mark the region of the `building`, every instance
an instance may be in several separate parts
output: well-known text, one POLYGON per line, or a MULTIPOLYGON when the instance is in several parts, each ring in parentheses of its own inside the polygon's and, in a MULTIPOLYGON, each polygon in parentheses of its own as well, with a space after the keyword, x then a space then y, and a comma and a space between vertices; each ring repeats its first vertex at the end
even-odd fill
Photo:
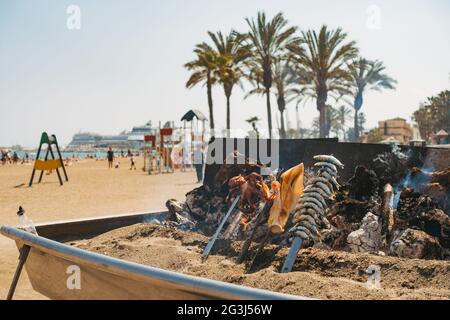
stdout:
POLYGON ((450 144, 450 135, 443 129, 433 135, 433 138, 436 144, 441 145, 443 145, 450 144))
POLYGON ((414 131, 410 124, 406 120, 402 118, 393 118, 395 119, 390 119, 382 121, 379 121, 378 127, 379 133, 383 136, 382 140, 390 139, 390 138, 397 141, 401 144, 408 144, 410 140, 412 140, 414 136, 414 131))

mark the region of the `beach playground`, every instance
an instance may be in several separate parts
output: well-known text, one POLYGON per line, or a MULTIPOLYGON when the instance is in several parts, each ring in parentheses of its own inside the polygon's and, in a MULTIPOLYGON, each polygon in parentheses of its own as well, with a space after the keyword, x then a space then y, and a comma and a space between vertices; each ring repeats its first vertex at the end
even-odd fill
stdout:
MULTIPOLYGON (((108 164, 106 160, 84 159, 66 167, 70 180, 61 187, 55 172, 50 175, 44 175, 42 182, 29 188, 28 183, 32 169, 32 163, 0 166, 0 225, 19 225, 16 213, 20 204, 25 209, 28 216, 36 223, 61 220, 81 219, 91 217, 120 214, 128 212, 146 212, 163 208, 168 195, 181 199, 185 197, 185 193, 198 186, 195 171, 179 172, 168 174, 150 175, 140 170, 143 164, 143 159, 139 157, 135 159, 138 170, 129 170, 129 158, 120 159, 121 165, 118 169, 108 169, 108 164)), ((14 242, 4 237, 0 237, 0 275, 0 296, 3 300, 7 293, 17 265, 18 252, 14 242)), ((19 299, 47 299, 31 288, 26 272, 22 272, 14 298, 19 299)))

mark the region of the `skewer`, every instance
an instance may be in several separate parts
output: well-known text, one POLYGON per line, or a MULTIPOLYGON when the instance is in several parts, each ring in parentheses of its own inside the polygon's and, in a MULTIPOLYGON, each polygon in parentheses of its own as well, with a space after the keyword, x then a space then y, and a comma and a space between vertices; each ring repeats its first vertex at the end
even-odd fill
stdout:
POLYGON ((208 243, 203 252, 202 255, 203 262, 207 260, 211 251, 223 228, 226 222, 236 206, 241 196, 237 196, 233 202, 227 213, 222 220, 216 231, 214 235, 208 243))
POLYGON ((266 202, 263 208, 258 214, 257 219, 255 225, 250 235, 246 240, 244 243, 239 256, 236 261, 236 263, 240 264, 241 263, 246 259, 248 252, 248 251, 258 228, 263 220, 263 217, 267 214, 271 207, 272 203, 273 202, 266 202))
POLYGON ((302 239, 299 237, 294 237, 291 247, 287 256, 281 269, 281 273, 287 273, 291 272, 296 259, 298 253, 301 248, 302 243, 302 239))
POLYGON ((265 245, 272 236, 272 234, 270 231, 266 233, 266 235, 259 245, 257 250, 250 263, 247 269, 246 268, 246 273, 252 272, 251 271, 252 269, 257 257, 263 249, 265 245))

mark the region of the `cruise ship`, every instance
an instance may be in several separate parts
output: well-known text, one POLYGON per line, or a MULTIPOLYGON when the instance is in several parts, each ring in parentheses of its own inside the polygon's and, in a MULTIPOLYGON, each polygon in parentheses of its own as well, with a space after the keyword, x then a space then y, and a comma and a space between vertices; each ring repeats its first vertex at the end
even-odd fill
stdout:
POLYGON ((151 135, 156 133, 158 129, 152 126, 151 120, 144 125, 133 127, 131 131, 125 131, 117 135, 102 135, 95 133, 86 132, 82 133, 78 133, 73 136, 72 140, 67 147, 66 150, 88 150, 102 148, 112 147, 116 149, 139 149, 144 144, 144 135, 151 135))

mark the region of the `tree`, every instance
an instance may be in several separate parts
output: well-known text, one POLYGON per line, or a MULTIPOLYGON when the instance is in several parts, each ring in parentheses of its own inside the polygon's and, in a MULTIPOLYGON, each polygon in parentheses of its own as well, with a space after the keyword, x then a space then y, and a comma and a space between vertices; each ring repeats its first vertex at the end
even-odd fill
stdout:
POLYGON ((259 132, 257 126, 257 124, 260 120, 260 118, 256 116, 254 116, 246 120, 247 124, 248 122, 252 127, 256 134, 257 138, 259 138, 259 132))
POLYGON ((209 32, 208 33, 213 42, 218 55, 217 59, 216 72, 218 81, 223 87, 226 98, 226 126, 228 134, 231 127, 231 123, 230 96, 231 98, 233 88, 236 84, 241 86, 241 79, 245 76, 242 68, 246 59, 250 56, 249 45, 243 45, 244 37, 233 31, 226 36, 224 36, 220 31, 215 33, 209 32))
POLYGON ((316 138, 320 137, 320 121, 319 117, 315 117, 317 118, 314 118, 312 123, 311 128, 308 133, 308 137, 312 138, 316 138))
POLYGON ((273 62, 281 55, 285 52, 285 47, 296 41, 294 34, 297 27, 287 27, 288 23, 281 12, 274 16, 272 20, 267 22, 265 12, 258 12, 256 20, 247 18, 245 19, 250 29, 246 35, 247 43, 251 49, 251 63, 248 64, 250 70, 250 74, 256 81, 258 85, 262 84, 265 90, 267 110, 269 135, 270 139, 272 136, 272 117, 270 101, 270 91, 273 82, 272 75, 272 70, 273 62))
MULTIPOLYGON (((360 132, 364 131, 364 127, 366 122, 366 118, 364 113, 362 112, 361 111, 358 117, 358 121, 357 128, 359 132, 360 132)), ((354 127, 350 127, 347 131, 346 136, 348 141, 357 141, 359 140, 355 139, 354 127)))
MULTIPOLYGON (((289 60, 277 59, 272 66, 273 72, 273 84, 276 86, 275 95, 277 99, 277 104, 280 115, 281 123, 280 134, 281 138, 286 138, 286 129, 284 115, 286 109, 286 105, 293 100, 301 98, 302 89, 298 86, 296 76, 289 60)), ((250 91, 247 96, 254 94, 265 94, 266 90, 256 84, 255 88, 250 91)))
MULTIPOLYGON (((350 112, 351 112, 349 108, 345 106, 341 106, 338 108, 334 108, 330 105, 327 105, 326 112, 327 126, 329 126, 328 131, 334 133, 335 137, 341 138, 345 141, 345 135, 346 121, 348 120, 350 112)), ((318 126, 318 127, 320 131, 320 126, 318 126)))
POLYGON ((295 99, 300 100, 302 95, 302 89, 298 87, 298 83, 297 78, 289 60, 280 60, 280 59, 275 62, 274 67, 273 81, 275 85, 276 89, 277 105, 280 113, 281 123, 281 130, 280 134, 281 138, 286 138, 286 129, 284 119, 284 113, 286 109, 286 105, 291 101, 295 99))
POLYGON ((421 135, 423 139, 428 140, 431 138, 432 134, 440 130, 444 130, 448 133, 450 130, 450 90, 446 90, 439 93, 438 95, 427 98, 427 101, 421 105, 419 109, 413 113, 413 118, 418 124, 421 135))
POLYGON ((367 141, 369 143, 377 143, 383 140, 383 135, 379 128, 374 128, 368 132, 367 141))
MULTIPOLYGON (((331 132, 335 135, 334 136, 339 138, 339 135, 342 130, 340 119, 339 120, 337 109, 334 109, 331 105, 327 105, 326 112, 326 116, 327 122, 326 120, 327 126, 327 132, 331 132)), ((320 130, 320 122, 319 124, 319 132, 320 130)))
POLYGON ((212 87, 217 81, 214 73, 217 67, 218 59, 217 53, 213 50, 206 44, 202 43, 195 46, 194 52, 196 55, 196 59, 185 64, 184 67, 188 70, 193 72, 190 77, 186 84, 186 88, 191 88, 201 83, 205 83, 207 90, 207 96, 209 109, 210 127, 212 131, 212 135, 214 135, 214 119, 213 110, 212 87))
POLYGON ((416 111, 413 114, 413 119, 417 122, 419 129, 420 134, 423 139, 427 141, 429 141, 434 131, 435 125, 431 111, 430 107, 424 104, 421 104, 420 108, 416 111))
POLYGON ((354 141, 358 140, 359 136, 359 131, 357 127, 358 119, 358 114, 363 104, 363 95, 365 91, 370 90, 380 91, 384 89, 395 89, 396 80, 383 73, 385 69, 382 62, 377 60, 371 61, 360 57, 359 59, 354 61, 348 66, 351 74, 351 79, 350 83, 352 87, 352 92, 354 99, 353 107, 354 109, 354 141))
POLYGON ((316 31, 310 30, 306 32, 302 32, 300 44, 294 43, 288 46, 292 54, 293 58, 297 63, 297 72, 309 89, 309 94, 316 99, 316 103, 319 114, 320 137, 327 137, 330 126, 327 124, 326 115, 326 105, 329 93, 337 97, 350 93, 349 89, 346 85, 345 81, 350 79, 350 73, 346 67, 347 63, 357 56, 358 50, 354 41, 346 42, 347 34, 340 28, 333 30, 329 30, 324 24, 317 35, 316 31))
POLYGON ((347 122, 350 118, 351 109, 344 105, 342 105, 337 109, 336 110, 336 120, 339 124, 341 133, 342 133, 342 137, 345 141, 346 124, 347 122))

